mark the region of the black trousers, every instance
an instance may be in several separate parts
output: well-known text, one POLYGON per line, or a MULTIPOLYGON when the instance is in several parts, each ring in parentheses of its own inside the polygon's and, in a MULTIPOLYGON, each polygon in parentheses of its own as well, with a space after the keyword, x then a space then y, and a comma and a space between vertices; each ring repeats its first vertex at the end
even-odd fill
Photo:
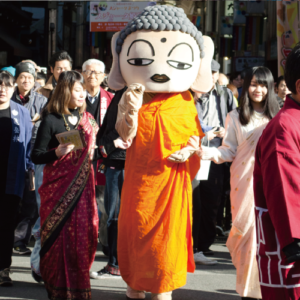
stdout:
POLYGON ((196 221, 200 224, 197 246, 197 251, 204 251, 208 249, 213 243, 215 239, 216 233, 216 222, 219 206, 220 206, 224 180, 224 165, 222 164, 218 165, 212 162, 211 165, 208 180, 200 182, 200 200, 201 204, 200 213, 200 221, 196 221))
POLYGON ((3 191, 0 191, 0 245, 1 243, 0 252, 0 270, 11 267, 12 250, 14 243, 14 233, 15 223, 18 212, 19 205, 20 199, 18 196, 5 194, 3 191))
POLYGON ((120 209, 121 195, 122 187, 124 179, 124 169, 122 170, 107 168, 105 172, 106 180, 104 199, 104 203, 106 212, 108 216, 107 225, 107 233, 109 253, 109 260, 108 264, 113 267, 117 268, 118 266, 117 250, 118 228, 118 218, 120 209))
POLYGON ((29 183, 29 177, 27 172, 25 180, 25 185, 22 199, 19 206, 19 212, 17 217, 15 227, 16 225, 14 243, 14 247, 21 246, 25 246, 29 243, 31 235, 31 231, 32 227, 35 223, 38 217, 36 197, 35 191, 30 191, 29 188, 30 184, 29 183))
POLYGON ((193 195, 193 224, 192 229, 193 243, 194 253, 198 252, 199 244, 199 235, 201 223, 200 221, 201 219, 201 208, 200 189, 200 180, 193 179, 192 183, 193 195))
POLYGON ((224 175, 223 190, 222 190, 220 206, 219 206, 217 218, 217 225, 226 230, 230 229, 231 219, 231 215, 230 194, 230 164, 228 163, 224 163, 224 175), (224 215, 224 210, 225 212, 225 218, 224 215))

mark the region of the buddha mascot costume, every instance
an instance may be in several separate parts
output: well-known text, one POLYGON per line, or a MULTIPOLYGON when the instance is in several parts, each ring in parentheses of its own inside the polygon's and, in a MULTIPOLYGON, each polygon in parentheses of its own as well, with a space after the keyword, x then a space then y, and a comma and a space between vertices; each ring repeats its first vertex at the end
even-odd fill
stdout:
POLYGON ((192 218, 192 187, 191 182, 200 167, 200 159, 194 153, 200 146, 200 139, 203 135, 192 95, 189 89, 200 92, 208 92, 212 86, 211 64, 214 48, 212 40, 208 37, 204 37, 190 21, 181 8, 157 5, 146 7, 142 13, 129 22, 126 28, 115 34, 112 40, 113 64, 108 83, 112 89, 117 90, 128 87, 119 103, 116 129, 123 140, 133 139, 131 147, 127 150, 125 168, 125 177, 122 190, 118 229, 118 259, 121 275, 127 284, 127 299, 145 299, 145 292, 151 292, 153 299, 161 300, 172 299, 172 291, 185 285, 188 272, 194 272, 194 265, 191 230, 192 218))

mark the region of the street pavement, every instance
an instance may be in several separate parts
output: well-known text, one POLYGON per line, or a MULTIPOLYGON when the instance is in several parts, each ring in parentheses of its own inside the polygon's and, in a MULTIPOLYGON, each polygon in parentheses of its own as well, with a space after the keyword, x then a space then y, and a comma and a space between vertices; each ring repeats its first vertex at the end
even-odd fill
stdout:
MULTIPOLYGON (((214 244, 211 249, 215 251, 214 259, 218 260, 218 264, 214 266, 208 266, 198 265, 194 274, 188 274, 187 283, 184 287, 173 292, 173 300, 239 300, 240 298, 235 291, 235 282, 236 280, 235 269, 231 262, 230 256, 224 243, 214 244)), ((30 257, 14 254, 13 261, 11 269, 13 273, 11 277, 14 283, 13 287, 0 287, 0 299, 11 300, 48 300, 44 286, 36 283, 31 276, 30 261, 30 257)), ((109 279, 95 280, 91 279, 92 295, 92 300, 126 300, 125 292, 126 290, 126 283, 121 279, 109 279)), ((107 259, 101 250, 97 251, 95 262, 92 267, 92 271, 97 271, 103 268, 107 264, 107 259)), ((151 296, 147 293, 146 299, 150 300, 151 296)), ((33 246, 32 242, 29 246, 33 246)))

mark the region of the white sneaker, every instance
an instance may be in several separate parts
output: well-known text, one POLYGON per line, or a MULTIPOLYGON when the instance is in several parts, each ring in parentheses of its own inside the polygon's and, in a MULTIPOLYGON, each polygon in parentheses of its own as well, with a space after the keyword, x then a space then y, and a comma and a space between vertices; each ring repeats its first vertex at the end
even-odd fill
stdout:
POLYGON ((103 268, 103 269, 97 272, 90 271, 89 273, 90 277, 90 278, 95 279, 119 279, 123 278, 119 275, 115 275, 108 272, 106 268, 103 268))
POLYGON ((207 265, 216 265, 218 262, 215 260, 210 259, 205 256, 204 256, 203 252, 199 252, 194 254, 194 260, 196 264, 207 265))

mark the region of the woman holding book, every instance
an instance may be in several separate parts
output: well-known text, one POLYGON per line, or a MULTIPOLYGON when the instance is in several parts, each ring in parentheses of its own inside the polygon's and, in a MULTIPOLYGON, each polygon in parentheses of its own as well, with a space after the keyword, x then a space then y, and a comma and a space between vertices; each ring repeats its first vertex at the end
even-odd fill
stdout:
POLYGON ((268 123, 277 113, 279 108, 274 91, 274 81, 270 70, 264 67, 256 67, 249 70, 246 74, 242 94, 240 100, 240 107, 234 110, 227 115, 226 124, 226 132, 222 144, 219 148, 213 148, 203 147, 199 152, 202 159, 208 159, 213 161, 218 164, 226 162, 232 162, 230 183, 231 185, 231 197, 232 227, 226 244, 231 254, 233 263, 237 270, 237 277, 236 290, 243 299, 262 299, 260 288, 258 269, 256 259, 256 240, 253 185, 253 175, 255 151, 257 143, 264 129, 268 123))
POLYGON ((41 275, 45 283, 49 299, 76 299, 81 300, 91 299, 91 292, 89 274, 89 270, 94 260, 97 245, 98 223, 97 205, 95 200, 94 177, 92 161, 94 156, 95 142, 98 127, 92 116, 85 111, 85 100, 86 94, 83 87, 83 79, 81 74, 75 71, 68 71, 61 73, 54 93, 47 106, 47 113, 40 125, 32 154, 32 159, 35 164, 45 164, 43 175, 43 183, 39 190, 41 198, 40 216, 41 220, 41 236, 40 267, 41 275), (80 142, 83 146, 77 147, 70 143, 64 144, 59 142, 61 134, 66 140, 78 137, 82 137, 80 142))

